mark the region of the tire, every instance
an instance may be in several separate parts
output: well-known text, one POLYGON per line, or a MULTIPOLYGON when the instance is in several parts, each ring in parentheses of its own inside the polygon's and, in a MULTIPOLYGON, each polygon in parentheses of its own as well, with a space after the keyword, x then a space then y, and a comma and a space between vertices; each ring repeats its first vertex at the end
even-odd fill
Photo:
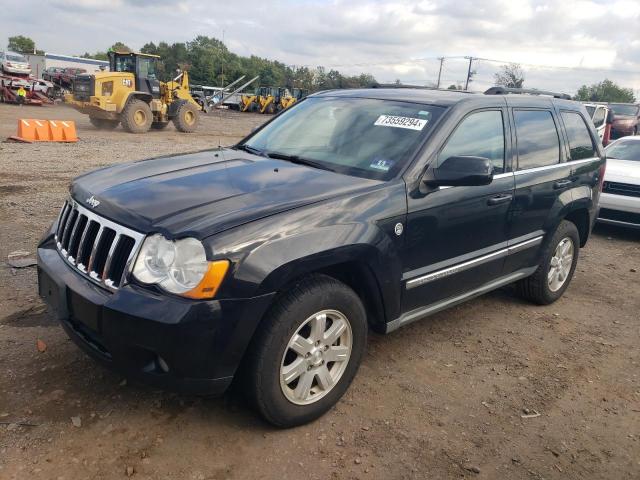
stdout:
POLYGON ((169 122, 152 122, 151 127, 151 129, 158 130, 162 130, 166 128, 168 126, 169 122))
POLYGON ((123 127, 127 132, 136 134, 145 133, 150 129, 153 119, 153 115, 150 106, 144 101, 136 99, 132 99, 127 104, 121 114, 121 122, 123 127))
POLYGON ((568 287, 574 274, 578 258, 580 238, 576 226, 571 222, 563 220, 559 225, 550 240, 545 246, 538 269, 529 277, 520 281, 515 285, 520 296, 534 303, 541 305, 548 305, 559 299, 568 287), (571 266, 567 265, 570 257, 571 266), (570 247, 571 251, 563 250, 570 247), (561 261, 557 263, 560 255, 561 261), (552 261, 557 265, 554 267, 552 261))
POLYGON ((265 113, 272 115, 273 114, 276 112, 275 106, 273 102, 271 102, 267 107, 265 111, 265 113))
POLYGON ((89 116, 89 120, 92 125, 99 129, 108 130, 113 130, 117 127, 120 122, 116 120, 103 119, 89 116))
POLYGON ((263 327, 256 334, 248 350, 242 379, 249 397, 265 420, 278 427, 293 427, 317 419, 335 405, 345 392, 356 374, 365 350, 368 328, 365 310, 357 294, 346 285, 328 276, 316 275, 304 279, 295 285, 276 302, 262 322, 263 327), (312 324, 327 333, 340 326, 341 332, 335 341, 314 343, 308 338, 319 338, 313 333, 312 324), (308 352, 304 356, 291 348, 295 334, 303 338, 298 340, 295 348, 308 352), (350 346, 350 353, 344 361, 323 360, 345 355, 350 346), (288 371, 296 373, 291 374, 288 383, 283 375, 288 371), (321 329, 323 315, 326 323, 326 330, 321 329), (309 386, 305 393, 304 384, 309 386))
POLYGON ((173 118, 173 122, 177 130, 184 133, 192 133, 196 131, 199 123, 200 116, 198 108, 190 102, 184 102, 178 107, 175 118, 173 118))

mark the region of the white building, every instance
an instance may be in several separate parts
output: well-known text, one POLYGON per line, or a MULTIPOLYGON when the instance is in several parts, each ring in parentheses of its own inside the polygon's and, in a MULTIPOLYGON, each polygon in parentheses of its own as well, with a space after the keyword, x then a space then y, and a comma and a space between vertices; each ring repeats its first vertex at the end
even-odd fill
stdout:
POLYGON ((41 78, 42 74, 46 69, 51 67, 70 68, 78 68, 85 69, 89 74, 99 70, 102 65, 107 70, 109 66, 109 62, 90 58, 84 58, 72 56, 45 53, 44 55, 32 54, 24 54, 32 69, 32 75, 36 78, 41 78))

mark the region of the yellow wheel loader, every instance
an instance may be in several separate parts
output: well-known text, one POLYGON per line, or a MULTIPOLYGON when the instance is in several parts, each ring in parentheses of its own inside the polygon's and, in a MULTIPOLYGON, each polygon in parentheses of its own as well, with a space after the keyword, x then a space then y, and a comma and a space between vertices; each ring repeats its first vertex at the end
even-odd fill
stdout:
POLYGON ((243 94, 241 97, 240 111, 245 112, 250 111, 248 112, 254 111, 254 105, 258 98, 256 94, 243 94))
POLYGON ((188 74, 185 70, 173 80, 168 82, 160 82, 156 76, 158 56, 139 53, 109 51, 110 71, 79 75, 74 78, 72 93, 65 95, 65 103, 88 115, 92 124, 98 128, 115 129, 119 123, 127 131, 133 133, 143 133, 151 129, 164 129, 172 120, 177 130, 189 133, 195 131, 199 123, 201 106, 190 95, 188 74))
POLYGON ((258 101, 259 112, 265 114, 274 114, 279 109, 280 99, 280 89, 277 87, 260 87, 258 90, 257 103, 258 101))

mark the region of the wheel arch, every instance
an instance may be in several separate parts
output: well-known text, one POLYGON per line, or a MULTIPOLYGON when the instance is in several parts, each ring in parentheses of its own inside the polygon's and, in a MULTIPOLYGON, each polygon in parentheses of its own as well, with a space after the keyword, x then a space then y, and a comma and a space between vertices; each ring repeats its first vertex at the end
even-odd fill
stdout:
POLYGON ((150 104, 152 99, 152 95, 146 92, 138 91, 134 91, 129 93, 126 100, 125 105, 129 103, 131 101, 135 99, 136 100, 141 100, 148 104, 150 104))

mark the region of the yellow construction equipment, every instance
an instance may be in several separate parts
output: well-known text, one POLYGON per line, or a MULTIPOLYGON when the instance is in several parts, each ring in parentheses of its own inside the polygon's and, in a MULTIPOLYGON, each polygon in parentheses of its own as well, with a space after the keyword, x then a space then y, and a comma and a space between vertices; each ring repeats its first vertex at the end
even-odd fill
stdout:
POLYGON ((258 107, 259 113, 273 114, 277 111, 279 106, 280 100, 280 89, 277 87, 259 87, 257 97, 258 107))
POLYGON ((281 88, 280 103, 280 108, 285 109, 289 108, 306 96, 307 92, 305 90, 298 88, 293 88, 291 93, 288 88, 281 88))
POLYGON ((92 124, 98 128, 113 129, 120 123, 126 131, 133 133, 145 133, 151 128, 163 130, 172 120, 177 130, 184 132, 194 132, 198 126, 200 115, 200 107, 190 94, 188 74, 185 70, 171 81, 161 82, 156 78, 158 56, 140 53, 109 51, 110 71, 75 76, 72 93, 65 95, 65 102, 89 116, 92 124))
POLYGON ((252 111, 254 110, 254 106, 257 99, 258 98, 256 94, 244 94, 242 95, 241 96, 241 101, 240 110, 243 112, 252 111))

